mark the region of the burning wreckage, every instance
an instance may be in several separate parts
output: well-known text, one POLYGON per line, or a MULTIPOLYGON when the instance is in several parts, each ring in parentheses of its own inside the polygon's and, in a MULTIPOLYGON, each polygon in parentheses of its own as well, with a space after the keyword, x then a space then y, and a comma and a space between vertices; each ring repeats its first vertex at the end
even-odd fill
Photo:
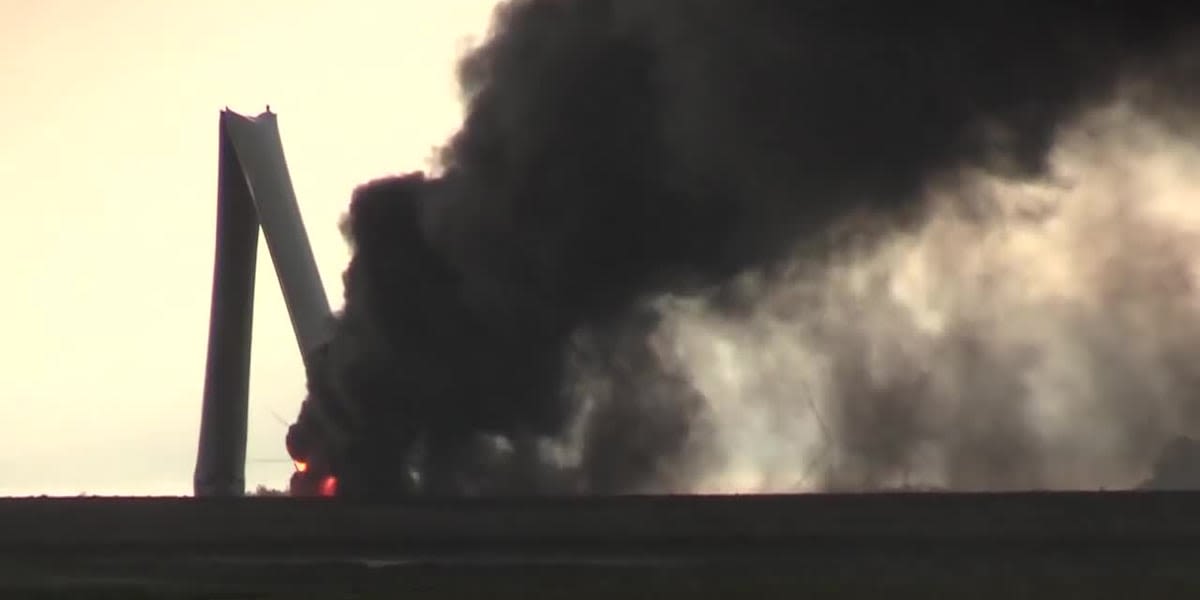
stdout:
MULTIPOLYGON (((380 179, 357 189, 342 227, 355 252, 345 275, 345 304, 325 340, 304 348, 309 392, 286 443, 297 464, 292 493, 387 499, 415 494, 596 494, 694 491, 710 466, 740 451, 717 442, 718 409, 672 355, 653 344, 664 319, 656 298, 703 297, 705 310, 733 320, 751 313, 757 301, 738 276, 755 272, 765 282, 869 241, 879 222, 891 231, 917 231, 932 211, 925 192, 940 178, 972 170, 1014 181, 1033 181, 1047 175, 1050 149, 1065 123, 1119 100, 1183 127, 1193 125, 1200 4, 1159 2, 1017 3, 994 1, 931 5, 914 18, 912 4, 878 1, 836 3, 716 0, 512 0, 498 6, 490 35, 458 66, 466 118, 441 151, 435 172, 380 179)), ((883 486, 930 441, 919 380, 870 386, 859 369, 870 353, 847 341, 845 369, 834 369, 826 440, 861 487, 883 486), (891 403, 862 409, 871 397, 891 403)), ((1026 417, 998 401, 948 427, 942 483, 987 489, 1043 484, 1026 417)), ((959 344, 946 362, 984 397, 1023 393, 986 367, 973 368, 978 342, 959 344)), ((848 484, 828 476, 818 487, 848 484)))

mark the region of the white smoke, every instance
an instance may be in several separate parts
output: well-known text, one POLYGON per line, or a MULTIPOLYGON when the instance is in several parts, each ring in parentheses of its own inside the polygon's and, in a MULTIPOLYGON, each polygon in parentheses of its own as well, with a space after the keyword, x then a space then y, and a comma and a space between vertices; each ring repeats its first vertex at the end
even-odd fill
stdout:
POLYGON ((750 492, 917 487, 965 489, 1082 489, 1130 487, 1143 479, 1160 448, 1175 435, 1200 433, 1200 144, 1143 115, 1126 102, 1088 115, 1062 131, 1052 157, 1052 176, 1036 183, 1007 181, 976 172, 957 173, 929 186, 930 216, 918 227, 894 233, 822 264, 798 260, 783 276, 747 275, 736 284, 741 296, 752 299, 749 311, 732 316, 699 297, 663 300, 664 323, 654 336, 657 350, 683 370, 709 402, 710 424, 721 452, 694 491, 750 492))

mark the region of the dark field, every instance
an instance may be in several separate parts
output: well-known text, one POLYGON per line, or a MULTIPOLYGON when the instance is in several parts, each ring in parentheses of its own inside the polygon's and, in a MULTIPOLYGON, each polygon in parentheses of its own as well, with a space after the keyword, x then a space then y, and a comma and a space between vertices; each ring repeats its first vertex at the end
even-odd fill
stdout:
POLYGON ((129 598, 674 598, 796 598, 803 594, 855 598, 905 592, 977 598, 1068 597, 1190 597, 1200 589, 1200 494, 1132 492, 1073 494, 884 494, 855 496, 635 497, 594 499, 426 500, 401 506, 348 505, 332 501, 262 498, 227 501, 182 499, 16 499, 0 501, 0 598, 46 597, 129 598))

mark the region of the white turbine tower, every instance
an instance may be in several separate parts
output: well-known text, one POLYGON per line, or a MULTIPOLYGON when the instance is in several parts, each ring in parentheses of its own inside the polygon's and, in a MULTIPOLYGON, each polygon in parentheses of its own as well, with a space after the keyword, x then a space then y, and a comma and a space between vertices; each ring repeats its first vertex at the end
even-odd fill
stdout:
POLYGON ((197 461, 194 476, 194 494, 199 497, 231 497, 245 494, 245 465, 247 437, 248 396, 258 232, 263 231, 287 307, 302 359, 306 361, 327 339, 331 329, 332 316, 302 219, 284 156, 276 115, 268 110, 253 118, 225 110, 220 113, 216 245, 207 360, 197 461))

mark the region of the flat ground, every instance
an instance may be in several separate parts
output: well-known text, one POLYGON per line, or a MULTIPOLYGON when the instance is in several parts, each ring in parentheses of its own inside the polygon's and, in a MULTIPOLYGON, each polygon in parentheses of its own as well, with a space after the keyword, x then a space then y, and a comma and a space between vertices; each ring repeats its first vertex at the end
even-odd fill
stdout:
POLYGON ((887 494, 852 496, 687 497, 578 499, 432 500, 389 506, 278 498, 231 500, 155 499, 0 499, 0 597, 227 598, 665 598, 796 598, 803 594, 858 598, 881 593, 934 593, 981 598, 1068 597, 1190 597, 1200 591, 1200 494, 1134 492, 1083 494, 887 494))

